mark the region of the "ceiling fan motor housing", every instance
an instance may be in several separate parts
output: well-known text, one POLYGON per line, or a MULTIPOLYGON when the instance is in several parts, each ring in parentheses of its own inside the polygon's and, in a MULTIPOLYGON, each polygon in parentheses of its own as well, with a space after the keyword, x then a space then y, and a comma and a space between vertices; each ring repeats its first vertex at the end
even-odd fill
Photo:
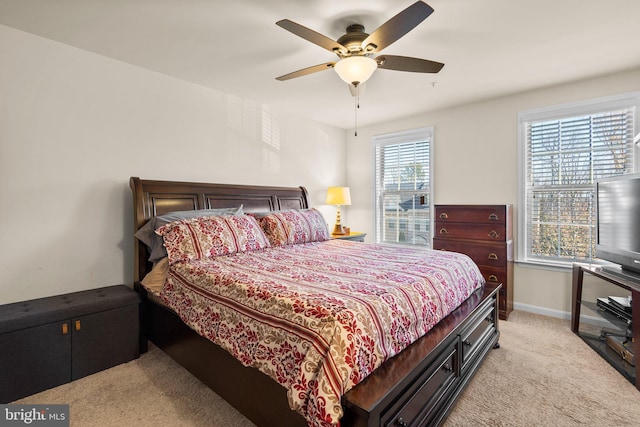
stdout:
POLYGON ((348 49, 348 53, 342 52, 338 48, 336 52, 340 57, 344 57, 354 55, 360 55, 372 53, 375 50, 376 46, 372 44, 365 47, 362 46, 362 42, 370 35, 364 31, 365 27, 360 24, 352 24, 347 27, 347 32, 336 41, 338 43, 348 49))

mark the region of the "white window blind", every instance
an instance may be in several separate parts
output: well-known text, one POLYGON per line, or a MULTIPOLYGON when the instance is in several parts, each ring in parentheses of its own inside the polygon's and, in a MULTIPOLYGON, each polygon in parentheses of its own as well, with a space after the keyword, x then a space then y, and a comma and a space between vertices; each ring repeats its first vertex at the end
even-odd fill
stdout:
MULTIPOLYGON (((571 115, 555 118, 558 114, 557 109, 548 113, 549 119, 538 113, 536 119, 520 121, 524 136, 524 186, 522 195, 524 219, 521 215, 521 239, 525 240, 521 248, 521 257, 524 261, 561 264, 579 261, 591 261, 595 256, 595 227, 596 221, 595 198, 595 183, 598 179, 635 172, 635 167, 633 139, 636 109, 634 103, 622 108, 616 103, 601 111, 584 113, 573 107, 571 115)), ((588 104, 584 110, 594 110, 588 104)))
POLYGON ((431 183, 430 163, 431 153, 431 132, 428 128, 374 138, 375 150, 375 205, 376 241, 381 242, 424 246, 431 247, 430 227, 431 183))

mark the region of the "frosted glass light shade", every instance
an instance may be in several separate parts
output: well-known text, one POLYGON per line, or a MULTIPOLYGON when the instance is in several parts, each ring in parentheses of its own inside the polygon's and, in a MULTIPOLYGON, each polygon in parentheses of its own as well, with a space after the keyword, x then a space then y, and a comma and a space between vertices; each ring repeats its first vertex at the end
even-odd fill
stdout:
POLYGON ((342 59, 335 64, 334 69, 341 79, 348 84, 352 84, 356 85, 361 84, 368 80, 376 69, 378 65, 376 61, 371 58, 363 56, 350 56, 342 59))

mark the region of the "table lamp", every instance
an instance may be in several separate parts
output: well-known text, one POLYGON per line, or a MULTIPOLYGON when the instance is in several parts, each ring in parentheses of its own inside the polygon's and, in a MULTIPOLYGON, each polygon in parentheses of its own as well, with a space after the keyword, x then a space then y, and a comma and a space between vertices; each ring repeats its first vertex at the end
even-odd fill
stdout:
POLYGON ((336 223, 332 234, 337 235, 344 235, 346 234, 341 224, 340 209, 340 205, 351 205, 350 191, 349 187, 329 187, 327 193, 326 204, 337 205, 336 218, 336 223))

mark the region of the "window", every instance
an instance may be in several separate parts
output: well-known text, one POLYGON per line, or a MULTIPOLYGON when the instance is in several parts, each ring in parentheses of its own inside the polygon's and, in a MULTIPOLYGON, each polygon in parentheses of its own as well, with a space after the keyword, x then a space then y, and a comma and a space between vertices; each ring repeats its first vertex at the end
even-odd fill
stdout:
POLYGON ((431 247, 430 227, 431 197, 431 168, 430 161, 431 155, 432 129, 426 128, 374 137, 375 155, 375 208, 376 242, 382 242, 431 247))
POLYGON ((598 179, 630 173, 636 171, 635 148, 633 141, 640 95, 636 93, 577 104, 520 113, 521 184, 520 188, 519 245, 519 261, 562 265, 577 261, 591 261, 595 256, 595 183, 598 179))

